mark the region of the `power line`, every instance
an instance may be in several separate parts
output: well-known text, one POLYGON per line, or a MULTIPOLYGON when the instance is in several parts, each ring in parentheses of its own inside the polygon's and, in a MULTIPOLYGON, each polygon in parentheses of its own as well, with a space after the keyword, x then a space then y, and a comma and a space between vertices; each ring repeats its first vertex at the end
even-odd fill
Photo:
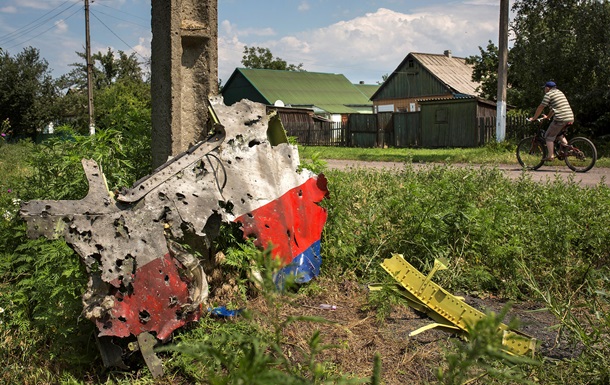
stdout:
POLYGON ((128 47, 131 49, 139 56, 144 60, 148 60, 145 58, 140 54, 139 54, 135 48, 131 46, 126 42, 118 35, 103 22, 95 13, 90 11, 91 15, 97 19, 105 28, 122 42, 128 47))
MULTIPOLYGON (((22 38, 26 38, 28 33, 32 32, 78 5, 80 4, 82 0, 66 0, 63 3, 47 12, 43 15, 8 34, 0 36, 0 44, 5 45, 17 41, 22 38), (71 5, 63 9, 61 8, 70 3, 71 5)), ((148 31, 149 27, 135 22, 99 11, 94 13, 90 8, 90 12, 103 26, 128 47, 138 54, 144 60, 148 60, 141 55, 130 45, 105 24, 96 14, 97 13, 128 23, 133 24, 148 31)), ((6 48, 9 49, 22 45, 40 36, 59 25, 56 21, 52 26, 29 38, 6 48)), ((104 4, 100 4, 101 0, 97 0, 95 4, 114 10, 123 14, 135 17, 142 20, 147 20, 138 16, 124 12, 104 4)), ((76 14, 82 11, 82 6, 77 10, 62 20, 67 20, 76 14)))
POLYGON ((150 22, 150 19, 143 18, 137 15, 132 14, 127 12, 125 12, 117 8, 111 7, 107 5, 103 4, 102 4, 101 0, 97 0, 96 3, 96 4, 113 10, 120 13, 137 18, 144 21, 150 22))
MULTIPOLYGON (((12 32, 2 36, 0 36, 0 41, 3 39, 10 37, 12 35, 23 32, 20 30, 24 30, 32 24, 43 18, 50 13, 60 8, 64 5, 70 1, 70 0, 65 1, 65 2, 49 11, 43 15, 27 24, 22 27, 17 29, 12 32)), ((47 21, 48 21, 48 19, 43 22, 43 23, 47 21)))
MULTIPOLYGON (((55 24, 47 29, 36 35, 26 40, 9 47, 6 48, 8 49, 13 48, 19 46, 21 46, 26 43, 42 35, 52 29, 57 28, 58 23, 55 23, 55 24)), ((81 10, 80 8, 73 13, 68 16, 69 17, 64 18, 64 20, 67 20, 76 14, 82 11, 81 10)))
MULTIPOLYGON (((136 23, 132 21, 120 18, 113 15, 102 12, 98 10, 99 11, 95 11, 95 13, 101 14, 115 19, 141 27, 145 29, 150 29, 150 26, 146 26, 136 23)), ((94 13, 92 10, 91 13, 94 13)))
MULTIPOLYGON (((49 11, 40 17, 20 28, 19 28, 12 32, 3 36, 0 36, 0 43, 7 44, 13 41, 22 37, 30 32, 34 31, 63 13, 66 12, 80 3, 75 2, 70 6, 48 17, 45 17, 48 15, 64 6, 65 4, 70 2, 72 0, 68 0, 63 3, 57 7, 49 11), (39 21, 44 18, 45 20, 39 21)), ((46 29, 43 33, 49 30, 50 29, 46 29)))

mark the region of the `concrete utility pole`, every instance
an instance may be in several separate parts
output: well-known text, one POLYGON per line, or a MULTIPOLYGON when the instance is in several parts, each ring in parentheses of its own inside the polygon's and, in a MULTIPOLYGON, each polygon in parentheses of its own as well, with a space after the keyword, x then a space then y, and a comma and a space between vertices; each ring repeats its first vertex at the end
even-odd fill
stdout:
POLYGON ((503 142, 506 136, 506 91, 508 67, 508 0, 500 0, 500 35, 498 39, 498 88, 496 118, 496 140, 499 142, 503 142))
POLYGON ((94 110, 93 98, 92 81, 92 70, 93 64, 91 61, 91 48, 90 39, 89 16, 89 0, 85 0, 84 3, 85 3, 86 45, 86 56, 87 76, 88 104, 89 126, 89 131, 90 135, 95 135, 94 110))
POLYGON ((507 76, 508 39, 508 24, 509 0, 500 0, 499 43, 499 52, 498 57, 499 61, 498 70, 497 99, 497 115, 496 140, 499 142, 505 141, 507 107, 506 100, 507 76))
POLYGON ((217 41, 218 31, 217 0, 152 0, 152 62, 151 66, 152 108, 152 153, 153 167, 157 167, 166 162, 169 157, 180 153, 207 136, 206 124, 208 119, 207 101, 209 97, 218 93, 218 46, 217 41))

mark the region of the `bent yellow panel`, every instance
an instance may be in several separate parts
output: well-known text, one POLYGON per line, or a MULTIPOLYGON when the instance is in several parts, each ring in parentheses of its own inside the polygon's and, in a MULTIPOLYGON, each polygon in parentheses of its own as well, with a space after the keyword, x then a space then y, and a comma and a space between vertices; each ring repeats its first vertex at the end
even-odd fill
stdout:
MULTIPOLYGON (((381 265, 392 277, 424 306, 462 330, 467 332, 467 325, 473 325, 486 316, 485 314, 467 304, 457 297, 449 293, 431 280, 432 276, 437 269, 446 268, 444 263, 437 261, 434 268, 429 275, 425 276, 405 260, 402 255, 394 254, 392 258, 386 259, 381 265)), ((536 339, 515 331, 509 330, 507 325, 501 323, 500 328, 503 334, 503 343, 508 352, 519 355, 533 354, 536 346, 536 339)))

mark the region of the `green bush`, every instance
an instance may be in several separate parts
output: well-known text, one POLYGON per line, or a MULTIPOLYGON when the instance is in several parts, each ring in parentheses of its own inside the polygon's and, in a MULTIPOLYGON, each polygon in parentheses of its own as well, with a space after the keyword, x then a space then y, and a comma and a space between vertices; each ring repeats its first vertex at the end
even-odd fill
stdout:
POLYGON ((110 191, 130 186, 138 179, 150 173, 152 159, 150 151, 150 128, 143 127, 138 130, 124 132, 114 129, 98 131, 95 136, 84 136, 76 134, 67 126, 58 128, 58 135, 51 138, 36 146, 28 159, 32 172, 25 184, 27 199, 80 199, 86 195, 88 188, 81 162, 82 159, 94 159, 104 172, 110 191))

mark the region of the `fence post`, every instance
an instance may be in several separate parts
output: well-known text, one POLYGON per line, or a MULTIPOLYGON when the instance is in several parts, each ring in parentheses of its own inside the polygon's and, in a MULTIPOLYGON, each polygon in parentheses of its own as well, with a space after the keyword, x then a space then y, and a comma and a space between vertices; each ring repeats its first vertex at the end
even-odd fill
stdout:
POLYGON ((313 126, 315 125, 314 120, 313 122, 313 118, 311 122, 308 122, 306 136, 306 141, 308 145, 311 145, 310 139, 310 135, 312 127, 313 126))
POLYGON ((350 127, 351 126, 350 122, 351 114, 348 118, 344 131, 345 135, 345 147, 349 147, 351 146, 351 142, 350 127))

